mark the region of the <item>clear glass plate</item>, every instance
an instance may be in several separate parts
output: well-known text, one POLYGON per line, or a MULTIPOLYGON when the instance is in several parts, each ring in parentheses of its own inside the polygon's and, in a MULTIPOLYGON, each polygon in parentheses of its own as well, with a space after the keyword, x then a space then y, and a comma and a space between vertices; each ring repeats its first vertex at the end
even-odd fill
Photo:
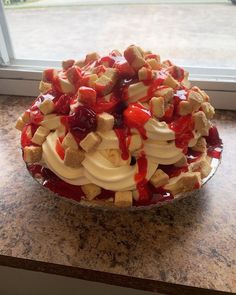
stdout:
MULTIPOLYGON (((53 192, 48 188, 44 187, 44 188, 48 190, 53 194, 65 200, 77 205, 99 209, 106 210, 124 210, 128 211, 147 210, 151 209, 155 207, 160 207, 165 205, 190 196, 196 195, 199 191, 203 185, 205 185, 211 178, 215 173, 220 164, 221 160, 221 159, 212 158, 211 165, 212 169, 210 174, 206 177, 202 179, 202 185, 200 188, 195 190, 175 195, 173 199, 164 201, 158 202, 154 204, 143 206, 134 206, 130 207, 122 208, 115 206, 113 202, 106 201, 102 200, 98 200, 88 201, 85 199, 81 199, 79 202, 72 199, 67 198, 53 192)), ((43 180, 41 177, 37 177, 37 173, 36 175, 32 177, 39 183, 43 186, 43 180)), ((28 165, 27 168, 29 168, 28 165)))

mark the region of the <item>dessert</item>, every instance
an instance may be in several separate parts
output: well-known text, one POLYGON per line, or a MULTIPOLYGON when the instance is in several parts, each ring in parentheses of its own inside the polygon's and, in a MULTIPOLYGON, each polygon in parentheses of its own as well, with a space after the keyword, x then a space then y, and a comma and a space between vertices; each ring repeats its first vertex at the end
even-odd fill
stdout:
POLYGON ((101 57, 96 53, 88 54, 84 60, 79 61, 71 60, 63 61, 62 70, 50 69, 45 70, 39 87, 40 94, 29 108, 17 120, 16 126, 21 132, 21 145, 24 159, 30 172, 35 178, 40 179, 43 185, 61 196, 80 202, 86 202, 121 207, 144 206, 166 202, 178 198, 180 194, 198 189, 202 185, 202 180, 212 172, 212 160, 221 158, 222 144, 217 129, 210 121, 214 115, 214 109, 207 94, 196 86, 191 87, 188 78, 188 72, 168 60, 161 61, 160 56, 132 45, 125 50, 123 55, 117 50, 113 50, 109 55, 101 57))

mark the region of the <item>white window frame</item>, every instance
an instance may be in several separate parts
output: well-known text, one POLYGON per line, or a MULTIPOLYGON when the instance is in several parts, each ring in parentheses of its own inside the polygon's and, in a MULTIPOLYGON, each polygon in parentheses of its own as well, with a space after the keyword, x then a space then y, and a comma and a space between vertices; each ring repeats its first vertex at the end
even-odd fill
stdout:
MULTIPOLYGON (((5 15, 2 1, 0 0, 0 94, 5 95, 36 96, 38 95, 38 87, 43 69, 50 67, 60 68, 60 61, 44 60, 36 60, 16 59, 14 53, 12 44, 5 15)), ((236 68, 218 68, 188 67, 184 67, 190 74, 190 81, 195 85, 206 91, 211 98, 211 101, 214 106, 219 109, 236 110, 236 68)))

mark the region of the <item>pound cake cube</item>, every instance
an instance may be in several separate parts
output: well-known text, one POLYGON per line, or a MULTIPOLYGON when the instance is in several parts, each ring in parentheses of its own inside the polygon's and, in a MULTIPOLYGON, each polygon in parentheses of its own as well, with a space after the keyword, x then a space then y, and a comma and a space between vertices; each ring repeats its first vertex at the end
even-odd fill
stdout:
POLYGON ((68 60, 62 61, 62 66, 63 70, 67 70, 74 65, 75 61, 76 60, 70 59, 68 60))
POLYGON ((23 149, 23 157, 25 162, 30 163, 36 163, 40 161, 42 157, 42 148, 40 147, 30 146, 28 146, 23 149))
POLYGON ((64 163, 65 165, 73 168, 77 168, 81 166, 81 162, 84 160, 85 156, 83 151, 79 149, 74 149, 70 147, 69 147, 65 150, 65 154, 64 163))
POLYGON ((132 195, 132 191, 119 191, 115 193, 115 205, 118 207, 131 207, 132 205, 133 199, 132 195))
POLYGON ((101 194, 101 188, 98 186, 94 184, 90 183, 91 184, 86 184, 81 186, 81 188, 83 192, 88 200, 92 200, 96 197, 101 194))
POLYGON ((169 179, 169 177, 163 170, 159 169, 157 169, 155 173, 152 176, 150 180, 151 184, 156 188, 160 187, 168 183, 169 179))
POLYGON ((161 67, 160 61, 156 60, 158 59, 153 58, 149 58, 147 59, 146 60, 147 64, 153 69, 151 70, 159 70, 161 67))
POLYGON ((179 82, 176 80, 170 75, 168 75, 165 79, 163 83, 163 84, 168 86, 174 89, 175 88, 179 86, 179 82))
POLYGON ((124 51, 124 55, 126 59, 133 69, 137 71, 146 64, 146 62, 143 57, 142 54, 141 50, 136 46, 135 45, 131 45, 124 51))
POLYGON ((105 75, 103 75, 99 77, 95 82, 95 89, 100 93, 104 95, 108 94, 111 91, 114 84, 112 80, 108 77, 105 75))
POLYGON ((138 75, 140 81, 145 80, 151 80, 154 76, 154 74, 151 69, 144 67, 143 66, 140 70, 139 68, 138 75))
POLYGON ((53 112, 55 108, 54 102, 52 100, 48 99, 47 99, 43 101, 39 106, 40 111, 45 115, 49 114, 53 112))
POLYGON ((22 118, 23 117, 19 117, 17 120, 15 127, 17 129, 20 131, 22 131, 25 125, 25 123, 22 118))
POLYGON ((39 145, 42 145, 50 131, 48 128, 41 126, 39 126, 34 135, 32 139, 32 142, 39 145))
POLYGON ((199 111, 193 114, 193 116, 195 125, 195 129, 202 135, 204 136, 208 136, 209 132, 210 124, 206 117, 204 112, 203 111, 199 111))
POLYGON ((207 118, 208 119, 212 119, 215 113, 215 110, 213 106, 208 102, 204 102, 201 104, 201 108, 202 110, 205 114, 207 118))
POLYGON ((196 189, 194 188, 198 188, 201 182, 201 174, 198 172, 186 172, 186 173, 181 176, 182 177, 177 177, 177 179, 169 182, 169 183, 164 186, 164 189, 171 191, 172 195, 176 195, 180 193, 190 191, 196 189))
POLYGON ((52 89, 52 85, 49 83, 42 81, 40 81, 39 87, 39 91, 44 94, 48 92, 48 91, 52 89))
POLYGON ((163 88, 156 90, 154 94, 155 94, 156 97, 163 97, 165 100, 165 102, 168 102, 172 100, 174 93, 173 89, 170 87, 163 87, 163 88))
POLYGON ((179 104, 178 110, 180 115, 183 116, 185 116, 192 113, 193 109, 192 111, 192 108, 191 104, 187 101, 181 101, 179 104))
POLYGON ((95 61, 99 59, 100 57, 100 55, 98 53, 94 52, 87 54, 85 60, 85 64, 87 64, 95 61))
POLYGON ((100 132, 104 132, 112 130, 114 125, 114 116, 111 115, 111 114, 104 112, 102 113, 97 115, 97 130, 100 132))
POLYGON ((156 118, 160 118, 164 116, 165 112, 165 101, 163 97, 152 97, 149 103, 151 112, 156 118))
POLYGON ((205 152, 206 150, 206 145, 207 147, 206 140, 204 137, 200 137, 202 138, 199 138, 197 142, 192 148, 192 150, 200 152, 205 152))
POLYGON ((99 137, 96 133, 92 132, 90 132, 80 143, 80 145, 84 151, 89 152, 93 150, 101 141, 100 135, 99 137))
POLYGON ((62 142, 62 145, 64 149, 68 148, 68 147, 76 150, 77 148, 78 150, 78 145, 73 135, 72 135, 69 131, 64 138, 62 142))

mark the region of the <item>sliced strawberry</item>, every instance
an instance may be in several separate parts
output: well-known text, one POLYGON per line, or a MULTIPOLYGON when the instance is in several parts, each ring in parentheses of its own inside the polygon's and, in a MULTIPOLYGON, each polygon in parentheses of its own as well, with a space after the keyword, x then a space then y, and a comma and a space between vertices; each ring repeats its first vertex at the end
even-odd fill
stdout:
POLYGON ((93 106, 96 102, 96 98, 97 94, 95 90, 92 88, 84 86, 82 86, 81 88, 80 86, 78 93, 79 91, 79 98, 81 102, 87 105, 93 106))
POLYGON ((112 67, 115 62, 114 58, 111 56, 105 56, 101 58, 97 61, 97 65, 104 65, 106 67, 112 67))
POLYGON ((70 104, 71 96, 67 95, 68 94, 64 94, 59 97, 59 98, 55 103, 55 110, 57 114, 60 114, 65 115, 69 114, 70 110, 70 104))
POLYGON ((81 70, 80 68, 76 66, 73 66, 69 68, 66 72, 67 80, 68 78, 69 82, 75 86, 77 86, 80 81, 81 81, 82 77, 81 70))
POLYGON ((135 75, 135 72, 128 62, 123 58, 119 60, 115 62, 116 63, 112 66, 117 69, 120 76, 123 77, 131 77, 135 75))

